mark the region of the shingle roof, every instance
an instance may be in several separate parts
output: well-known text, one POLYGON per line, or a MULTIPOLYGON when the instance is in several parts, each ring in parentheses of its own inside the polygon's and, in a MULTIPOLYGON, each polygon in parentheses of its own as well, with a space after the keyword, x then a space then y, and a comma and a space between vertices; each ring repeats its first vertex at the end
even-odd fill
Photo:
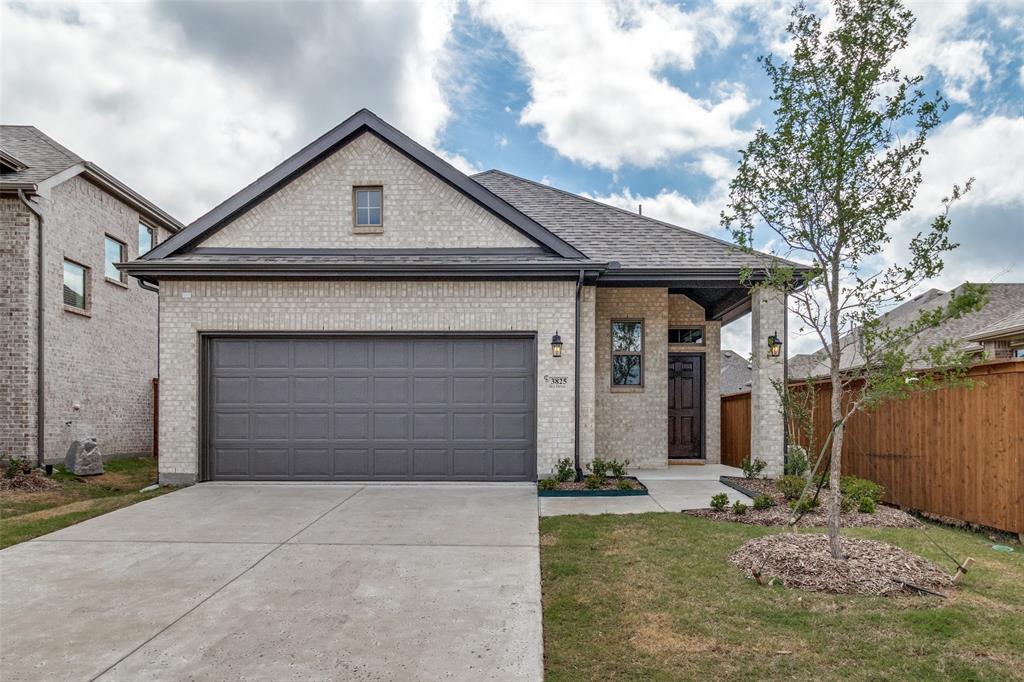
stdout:
POLYGON ((597 201, 497 170, 490 170, 470 177, 581 251, 590 259, 602 261, 618 261, 623 268, 739 268, 764 264, 765 254, 747 254, 734 245, 707 235, 601 203, 597 201))
POLYGON ((968 336, 967 339, 980 341, 986 339, 1008 335, 1024 331, 1024 302, 1019 309, 968 336))
POLYGON ((32 126, 18 125, 1 125, 0 130, 0 148, 26 166, 24 170, 12 173, 4 173, 0 178, 0 186, 41 182, 75 165, 84 162, 81 158, 32 126))
POLYGON ((720 388, 720 393, 725 394, 751 390, 752 372, 750 361, 743 355, 731 350, 721 350, 721 357, 720 388))
MULTIPOLYGON (((1024 284, 1017 283, 987 285, 987 302, 980 310, 949 321, 938 327, 924 331, 916 337, 907 350, 913 355, 946 339, 953 338, 962 340, 962 348, 969 351, 978 347, 969 341, 977 336, 977 332, 1001 321, 1011 314, 1018 314, 1024 307, 1024 284)), ((951 292, 931 289, 884 314, 881 320, 886 327, 902 327, 917 318, 922 311, 945 307, 950 300, 951 292)), ((812 353, 793 356, 789 361, 789 374, 791 378, 803 378, 811 376, 821 376, 828 373, 827 358, 823 348, 812 353)), ((842 368, 849 369, 860 367, 864 362, 850 334, 844 337, 842 368)))

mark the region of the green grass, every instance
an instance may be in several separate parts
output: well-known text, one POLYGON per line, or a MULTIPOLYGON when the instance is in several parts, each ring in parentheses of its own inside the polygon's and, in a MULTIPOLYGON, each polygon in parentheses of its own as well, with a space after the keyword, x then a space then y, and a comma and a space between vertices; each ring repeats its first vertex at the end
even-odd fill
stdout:
MULTIPOLYGON (((545 665, 548 680, 754 680, 777 679, 810 680, 1001 680, 1024 679, 1024 552, 1018 544, 1013 555, 991 551, 992 541, 980 534, 932 525, 926 531, 956 557, 974 556, 977 563, 951 598, 923 597, 880 598, 830 595, 759 586, 726 561, 731 552, 748 539, 779 530, 712 521, 681 514, 649 514, 624 516, 554 517, 541 519, 541 558, 543 582, 545 665)), ((953 571, 954 567, 919 529, 856 529, 847 534, 894 543, 933 560, 953 571)))
POLYGON ((153 458, 114 459, 105 463, 105 474, 80 478, 60 469, 54 472, 53 479, 60 483, 60 489, 33 492, 10 490, 0 491, 0 548, 23 542, 131 504, 166 493, 167 487, 146 493, 137 492, 154 482, 157 476, 156 462, 153 458))

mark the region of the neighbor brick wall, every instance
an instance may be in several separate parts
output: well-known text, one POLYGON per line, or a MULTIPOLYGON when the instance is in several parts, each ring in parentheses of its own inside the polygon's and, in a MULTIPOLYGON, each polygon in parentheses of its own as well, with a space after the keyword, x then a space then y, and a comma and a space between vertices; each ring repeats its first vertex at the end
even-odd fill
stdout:
POLYGON ((596 455, 603 458, 629 459, 633 467, 644 468, 665 467, 667 462, 667 347, 668 291, 662 288, 598 288, 596 304, 596 390, 595 445, 596 455), (611 320, 616 319, 639 319, 644 320, 643 387, 612 387, 611 382, 611 320))
MULTIPOLYGON (((128 258, 138 257, 137 212, 79 176, 54 187, 45 205, 45 226, 46 402, 46 459, 62 459, 72 438, 96 435, 104 455, 150 454, 152 450, 152 378, 157 376, 157 294, 141 289, 133 278, 122 284, 105 281, 103 270, 105 233, 126 242, 128 258), (88 317, 64 310, 62 295, 64 257, 88 266, 91 304, 88 317)), ((161 230, 158 242, 169 236, 161 230)))
POLYGON ((34 268, 38 227, 34 217, 17 197, 0 197, 0 454, 36 459, 35 427, 36 411, 36 283, 34 268))
POLYGON ((547 474, 561 457, 572 457, 574 432, 573 366, 574 362, 575 282, 556 281, 480 282, 236 281, 167 280, 161 284, 161 304, 160 477, 164 482, 185 483, 195 480, 198 462, 198 372, 200 331, 407 331, 444 332, 448 331, 537 332, 538 359, 537 436, 539 475, 547 474), (550 338, 558 329, 564 342, 562 358, 551 357, 550 338), (544 374, 569 377, 566 386, 544 385, 544 374))
POLYGON ((202 242, 204 247, 357 248, 537 247, 537 244, 454 188, 371 133, 365 133, 202 242), (356 234, 353 228, 352 187, 362 185, 383 185, 383 232, 376 234, 356 234))
POLYGON ((720 463, 721 457, 720 429, 721 425, 721 402, 720 398, 721 368, 721 322, 706 320, 704 309, 685 295, 670 295, 668 303, 669 309, 669 326, 703 326, 705 330, 705 345, 683 344, 668 344, 668 352, 702 353, 705 357, 705 377, 704 436, 705 459, 707 463, 720 463))

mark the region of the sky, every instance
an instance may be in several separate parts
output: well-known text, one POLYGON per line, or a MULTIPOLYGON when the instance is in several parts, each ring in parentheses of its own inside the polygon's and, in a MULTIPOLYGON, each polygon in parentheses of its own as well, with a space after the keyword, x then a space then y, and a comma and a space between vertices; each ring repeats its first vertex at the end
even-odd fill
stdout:
MULTIPOLYGON (((635 211, 728 240, 719 222, 741 147, 773 118, 769 84, 756 58, 767 53, 784 56, 791 50, 785 32, 791 3, 766 0, 708 0, 684 3, 644 0, 543 3, 485 0, 415 4, 410 2, 24 2, 0 0, 0 120, 6 124, 33 124, 86 159, 93 160, 187 224, 362 107, 369 108, 466 172, 497 168, 635 211)), ((941 91, 952 105, 929 141, 923 184, 912 210, 892 228, 894 241, 882 258, 896 261, 902 244, 928 224, 953 184, 975 177, 974 190, 952 211, 952 239, 961 243, 940 277, 922 287, 950 288, 964 281, 1024 283, 1024 0, 908 1, 917 19, 908 48, 896 60, 905 73, 921 74, 928 91, 941 91)), ((723 329, 723 347, 750 352, 749 316, 723 329)), ((790 353, 813 350, 816 341, 791 324, 790 353)), ((809 5, 828 18, 829 6, 811 0, 809 5)), ((760 236, 760 248, 774 249, 768 234, 760 236)))

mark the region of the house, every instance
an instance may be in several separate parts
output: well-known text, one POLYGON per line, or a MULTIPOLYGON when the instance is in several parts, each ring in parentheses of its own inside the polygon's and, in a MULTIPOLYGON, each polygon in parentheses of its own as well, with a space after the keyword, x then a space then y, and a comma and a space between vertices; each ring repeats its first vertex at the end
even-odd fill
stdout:
POLYGON ((732 350, 722 350, 720 364, 721 368, 720 377, 720 393, 724 395, 738 392, 749 391, 751 387, 752 364, 747 357, 732 350))
MULTIPOLYGON (((777 293, 741 283, 741 269, 762 266, 764 255, 745 253, 724 242, 499 171, 465 175, 370 112, 363 109, 148 253, 120 267, 160 292, 160 480, 183 485, 199 480, 532 480, 549 474, 560 459, 627 458, 634 467, 663 467, 672 462, 719 462, 719 327, 751 310, 755 348, 784 324, 784 301, 777 293)), ((753 369, 753 436, 771 468, 782 468, 782 422, 771 380, 782 376, 782 358, 764 358, 753 369)))
MULTIPOLYGON (((1014 350, 1024 346, 1024 335, 1020 332, 1024 325, 1024 284, 1014 283, 987 284, 986 303, 982 308, 957 319, 951 319, 936 328, 926 330, 917 336, 908 347, 908 352, 915 355, 944 340, 952 338, 961 340, 960 349, 973 355, 978 361, 998 357, 1009 357, 1014 350)), ((891 327, 902 327, 910 324, 924 311, 947 306, 953 291, 931 289, 882 314, 882 324, 891 327)), ((822 348, 812 353, 790 357, 788 371, 790 379, 801 379, 828 375, 828 357, 822 348)), ((843 341, 843 369, 855 369, 863 365, 863 358, 857 346, 856 334, 848 334, 843 341)), ((923 370, 926 366, 918 362, 916 367, 923 370)))
POLYGON ((63 458, 71 438, 97 436, 102 453, 113 455, 148 454, 152 452, 152 379, 157 376, 157 295, 130 280, 113 264, 139 256, 183 227, 175 219, 93 163, 84 160, 32 126, 0 125, 0 332, 0 454, 26 458, 38 464, 63 458))

